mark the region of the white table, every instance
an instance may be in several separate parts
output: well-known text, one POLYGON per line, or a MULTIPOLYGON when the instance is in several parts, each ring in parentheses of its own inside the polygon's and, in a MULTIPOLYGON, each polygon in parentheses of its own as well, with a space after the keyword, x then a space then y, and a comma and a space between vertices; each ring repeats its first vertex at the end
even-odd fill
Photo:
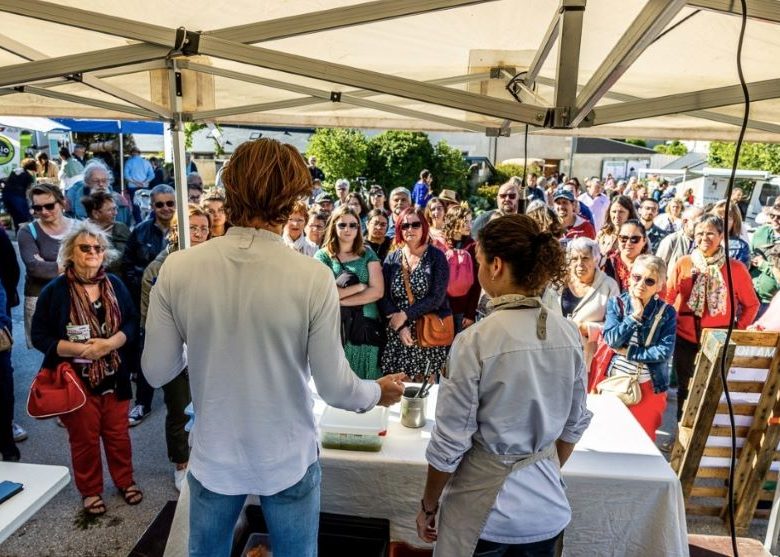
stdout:
MULTIPOLYGON (((573 510, 572 521, 565 531, 565 556, 688 556, 688 551, 684 503, 679 482, 666 461, 623 404, 614 398, 594 395, 588 397, 588 407, 595 413, 591 424, 562 471, 573 510)), ((391 539, 424 546, 416 535, 415 518, 427 471, 425 451, 432 429, 436 394, 434 389, 428 404, 426 427, 411 430, 400 425, 399 405, 391 408, 388 432, 381 451, 376 453, 324 449, 321 454, 322 476, 321 508, 323 512, 389 519, 391 526, 391 539)), ((182 490, 165 557, 186 555, 188 493, 182 490)), ((320 400, 315 406, 315 413, 320 415, 325 405, 320 400)))
POLYGON ((11 481, 24 484, 24 488, 21 492, 4 502, 0 504, 0 544, 13 533, 70 482, 70 473, 67 467, 59 466, 4 462, 0 462, 0 481, 11 481))

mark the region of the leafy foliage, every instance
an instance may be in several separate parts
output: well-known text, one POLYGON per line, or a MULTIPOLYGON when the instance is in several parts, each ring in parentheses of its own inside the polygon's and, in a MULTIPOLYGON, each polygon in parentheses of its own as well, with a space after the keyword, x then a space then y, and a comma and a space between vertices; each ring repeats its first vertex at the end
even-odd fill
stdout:
POLYGON ((334 184, 337 179, 344 178, 353 181, 365 173, 368 142, 363 134, 359 130, 353 129, 329 128, 318 128, 310 139, 306 155, 317 157, 317 164, 323 171, 329 184, 334 184))
POLYGON ((663 144, 656 145, 653 151, 663 154, 682 156, 688 153, 687 147, 678 140, 676 140, 663 144))
MULTIPOLYGON (((504 163, 496 165, 496 167, 498 174, 490 181, 497 184, 502 184, 506 182, 514 176, 523 177, 524 166, 520 164, 504 163)), ((529 166, 527 174, 537 173, 537 175, 541 174, 541 170, 537 164, 533 163, 529 166)))
POLYGON ((624 140, 623 141, 623 142, 629 144, 642 147, 647 147, 647 144, 645 140, 640 138, 629 138, 624 140))
POLYGON ((401 131, 391 130, 375 136, 370 142, 368 148, 366 174, 372 180, 382 185, 387 189, 402 186, 409 188, 418 180, 420 171, 427 168, 433 172, 434 150, 426 134, 422 132, 401 131))
MULTIPOLYGON (((780 174, 780 145, 776 144, 754 143, 745 142, 742 146, 737 168, 751 170, 763 170, 775 174, 780 174)), ((726 142, 712 141, 710 145, 708 159, 709 166, 721 168, 730 168, 733 163, 736 145, 732 142, 726 142)))
POLYGON ((433 147, 434 155, 433 163, 429 169, 433 172, 434 178, 434 191, 438 192, 442 189, 451 189, 456 191, 461 199, 468 195, 468 166, 460 150, 450 146, 443 139, 433 147))

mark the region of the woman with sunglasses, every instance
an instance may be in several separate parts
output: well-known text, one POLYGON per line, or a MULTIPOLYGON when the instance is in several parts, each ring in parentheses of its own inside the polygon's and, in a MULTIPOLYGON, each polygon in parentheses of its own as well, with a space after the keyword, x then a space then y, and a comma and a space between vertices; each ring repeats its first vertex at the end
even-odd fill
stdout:
POLYGON ((32 337, 35 348, 44 354, 43 367, 53 369, 62 362, 71 362, 86 395, 86 403, 81 408, 61 416, 61 420, 68 431, 74 479, 83 500, 84 511, 90 515, 102 515, 107 511, 103 499, 103 467, 101 459, 101 440, 112 480, 129 506, 142 502, 143 496, 134 479, 127 415, 131 390, 129 370, 125 364, 128 344, 137 335, 138 323, 135 308, 127 290, 119 278, 106 272, 105 266, 115 255, 104 232, 90 222, 80 222, 63 238, 58 260, 65 271, 42 290, 32 323, 32 337))
POLYGON ((645 254, 637 257, 630 270, 629 288, 618 297, 611 298, 608 303, 603 332, 604 341, 613 349, 614 353, 605 371, 607 377, 623 374, 637 376, 641 392, 641 402, 627 407, 651 439, 655 441, 656 431, 661 424, 667 401, 667 392, 669 384, 669 362, 674 352, 677 318, 676 310, 658 297, 666 280, 666 266, 663 260, 653 255, 645 254))
MULTIPOLYGON (((313 256, 330 268, 337 281, 340 303, 342 310, 342 323, 351 324, 352 317, 349 312, 345 312, 344 308, 362 308, 362 318, 372 320, 377 329, 381 327, 377 301, 382 298, 384 287, 381 264, 373 250, 364 246, 359 217, 346 203, 336 209, 332 214, 326 229, 322 248, 313 256)), ((343 338, 345 356, 355 374, 362 379, 376 379, 382 375, 379 366, 380 345, 355 343, 353 338, 343 338)), ((345 337, 350 333, 343 331, 345 337)))
MULTIPOLYGON (((728 283, 725 251, 722 244, 724 228, 723 221, 716 215, 706 214, 695 224, 694 233, 695 250, 690 254, 680 258, 669 276, 665 298, 678 311, 677 336, 674 358, 675 371, 678 381, 677 408, 677 420, 681 418, 683 405, 688 395, 688 384, 692 376, 695 358, 699 350, 702 330, 706 328, 728 328, 731 305, 728 283)), ((737 329, 746 329, 753 321, 758 313, 759 303, 747 268, 740 261, 730 260, 736 305, 735 314, 737 318, 735 325, 737 329)))
POLYGON ((602 257, 602 265, 606 257, 618 251, 618 237, 621 226, 628 220, 638 220, 636 209, 632 201, 626 196, 621 195, 614 198, 609 207, 605 223, 598 233, 596 239, 599 244, 602 257))
POLYGON ((443 318, 452 314, 447 299, 447 289, 449 278, 449 267, 444 253, 430 244, 428 223, 422 210, 410 207, 401 212, 396 222, 395 245, 398 249, 388 255, 383 266, 385 292, 379 307, 388 319, 387 344, 382 357, 381 367, 385 374, 404 372, 413 380, 428 369, 435 373, 439 372, 445 364, 448 346, 422 347, 418 342, 416 321, 426 314, 433 313, 443 318))
POLYGON ((645 229, 639 220, 628 220, 619 229, 617 238, 618 244, 618 250, 607 256, 603 266, 603 271, 617 282, 621 292, 627 291, 630 285, 630 270, 636 258, 640 255, 649 252, 649 243, 645 229))
POLYGON ((57 262, 61 241, 70 230, 76 221, 64 216, 65 200, 59 187, 52 184, 40 183, 33 186, 29 191, 29 199, 34 217, 33 221, 23 226, 18 233, 18 242, 20 254, 26 270, 24 288, 24 310, 25 332, 28 349, 33 347, 30 332, 30 328, 38 297, 44 286, 62 271, 57 262))
POLYGON ((370 247, 377 255, 382 264, 391 249, 392 239, 386 235, 389 224, 388 216, 387 212, 381 209, 372 209, 367 216, 367 226, 366 245, 370 247))
MULTIPOLYGON (((188 369, 184 368, 177 377, 162 387, 166 409, 165 432, 167 450, 169 459, 174 464, 174 486, 179 491, 186 475, 189 458, 189 433, 184 429, 190 418, 185 412, 185 408, 191 403, 188 369)), ((140 311, 140 328, 144 330, 148 311, 151 289, 156 282, 163 264, 169 255, 179 249, 178 220, 174 215, 168 234, 168 244, 149 265, 143 273, 140 311)), ((211 220, 207 211, 194 204, 188 204, 190 247, 195 247, 210 239, 211 220)))

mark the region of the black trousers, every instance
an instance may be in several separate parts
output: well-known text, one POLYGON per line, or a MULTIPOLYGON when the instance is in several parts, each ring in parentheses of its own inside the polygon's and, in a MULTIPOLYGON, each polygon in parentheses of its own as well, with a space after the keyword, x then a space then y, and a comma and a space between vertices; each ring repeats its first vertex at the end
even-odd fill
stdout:
POLYGON ((183 464, 189 462, 189 433, 184 429, 190 418, 183 412, 191 400, 189 378, 186 368, 175 379, 163 386, 164 398, 167 411, 165 422, 165 430, 167 450, 170 461, 176 464, 183 464))
POLYGON ((543 541, 525 544, 504 544, 480 539, 475 549, 473 557, 556 557, 562 554, 563 531, 554 537, 543 541))
POLYGON ((674 356, 674 368, 678 383, 677 400, 677 421, 681 421, 683 407, 689 393, 689 384, 694 372, 695 360, 700 348, 699 343, 693 343, 677 335, 674 356))

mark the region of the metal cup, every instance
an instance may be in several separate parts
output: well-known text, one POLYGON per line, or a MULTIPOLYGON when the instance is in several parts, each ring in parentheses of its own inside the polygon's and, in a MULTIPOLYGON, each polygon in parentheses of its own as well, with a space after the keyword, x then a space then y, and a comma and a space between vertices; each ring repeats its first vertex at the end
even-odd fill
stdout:
POLYGON ((427 398, 415 398, 421 387, 406 387, 404 394, 401 400, 401 406, 400 410, 401 416, 401 424, 406 427, 411 428, 418 428, 423 427, 426 423, 426 418, 425 413, 427 398))

